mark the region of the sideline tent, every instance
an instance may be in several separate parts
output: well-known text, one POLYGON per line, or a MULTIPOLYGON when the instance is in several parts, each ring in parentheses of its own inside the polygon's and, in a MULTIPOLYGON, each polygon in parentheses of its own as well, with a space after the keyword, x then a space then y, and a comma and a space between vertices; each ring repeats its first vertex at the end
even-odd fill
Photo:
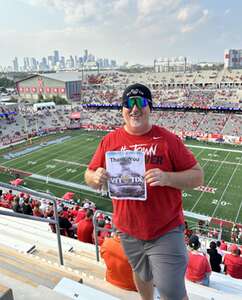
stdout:
POLYGON ((9 182, 12 183, 10 184, 17 186, 22 184, 24 180, 19 178, 16 179, 9 182))
POLYGON ((72 192, 68 192, 64 194, 62 198, 65 200, 72 200, 74 196, 74 193, 72 192))

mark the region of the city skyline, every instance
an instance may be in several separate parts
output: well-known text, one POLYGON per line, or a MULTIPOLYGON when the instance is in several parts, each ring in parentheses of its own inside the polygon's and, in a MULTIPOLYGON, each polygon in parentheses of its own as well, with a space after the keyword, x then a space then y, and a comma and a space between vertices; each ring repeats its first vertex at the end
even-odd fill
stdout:
POLYGON ((46 57, 56 49, 60 51, 62 56, 67 57, 73 55, 81 56, 85 48, 98 57, 107 57, 115 60, 121 65, 125 62, 132 64, 140 63, 141 64, 152 65, 155 58, 177 56, 186 56, 191 62, 208 61, 223 62, 223 54, 225 49, 232 48, 242 48, 240 28, 242 24, 240 13, 242 6, 242 2, 233 0, 229 2, 216 0, 212 1, 206 0, 201 1, 187 0, 112 0, 108 1, 94 0, 10 0, 6 1, 0 0, 0 38, 1 42, 0 59, 0 65, 5 66, 13 65, 12 62, 15 56, 20 60, 25 57, 46 57))
POLYGON ((84 68, 114 68, 118 65, 115 60, 108 58, 101 58, 97 57, 88 51, 89 50, 84 48, 83 55, 74 55, 72 54, 67 57, 63 56, 59 49, 55 49, 45 57, 38 58, 34 57, 26 57, 22 58, 21 62, 16 55, 12 61, 12 65, 4 68, 0 66, 0 72, 2 68, 5 71, 25 71, 23 72, 30 71, 43 71, 68 70, 84 68))

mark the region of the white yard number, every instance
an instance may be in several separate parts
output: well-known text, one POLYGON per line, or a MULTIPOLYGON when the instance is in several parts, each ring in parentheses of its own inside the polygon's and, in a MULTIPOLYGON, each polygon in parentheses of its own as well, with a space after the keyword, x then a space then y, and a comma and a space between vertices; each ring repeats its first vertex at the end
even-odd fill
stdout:
MULTIPOLYGON (((226 201, 221 201, 220 204, 222 206, 232 205, 232 204, 226 201)), ((212 204, 217 205, 219 202, 219 200, 215 199, 213 199, 212 202, 212 204)))
POLYGON ((57 166, 55 165, 48 164, 47 166, 46 164, 46 168, 53 169, 57 166))
POLYGON ((69 173, 75 173, 77 171, 74 169, 70 168, 66 168, 66 172, 69 173))

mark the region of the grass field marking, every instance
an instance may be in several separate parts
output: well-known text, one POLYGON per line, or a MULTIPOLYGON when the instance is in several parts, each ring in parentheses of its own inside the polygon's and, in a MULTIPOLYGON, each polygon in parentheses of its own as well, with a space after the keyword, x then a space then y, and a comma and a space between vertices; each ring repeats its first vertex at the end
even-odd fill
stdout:
POLYGON ((195 145, 186 144, 186 146, 193 148, 201 148, 209 150, 214 150, 227 152, 242 153, 242 150, 238 150, 222 148, 223 149, 214 147, 201 146, 195 145))
MULTIPOLYGON (((110 198, 102 197, 99 195, 95 195, 95 193, 92 193, 88 191, 78 189, 74 188, 71 188, 71 191, 76 192, 74 193, 79 194, 81 193, 87 195, 89 196, 87 197, 93 197, 104 200, 105 200, 109 202, 113 202, 112 201, 110 198)), ((48 183, 48 186, 51 186, 55 188, 62 189, 65 191, 68 189, 64 186, 55 184, 56 183, 48 183)), ((28 180, 29 181, 38 182, 40 181, 34 178, 29 177, 28 180)), ((43 192, 44 194, 44 191, 40 191, 43 192)))
MULTIPOLYGON (((77 142, 76 147, 72 147, 72 151, 67 153, 69 154, 70 156, 72 152, 75 153, 77 152, 77 148, 78 150, 81 144, 82 146, 83 142, 81 139, 77 140, 81 142, 79 143, 78 144, 77 142)), ((46 168, 44 167, 40 169, 36 169, 38 170, 36 171, 35 172, 39 174, 43 172, 43 170, 44 172, 46 168)), ((59 155, 63 154, 63 148, 61 148, 60 151, 55 152, 55 155, 61 154, 59 155)), ((52 171, 51 174, 64 168, 66 166, 58 168, 54 170, 53 169, 53 173, 52 171)), ((51 155, 53 154, 49 153, 47 154, 51 155)), ((34 172, 34 171, 33 169, 32 172, 34 172)), ((92 143, 89 144, 92 145, 92 143)), ((49 159, 52 160, 54 159, 49 159)), ((36 167, 38 167, 37 165, 36 167)))
MULTIPOLYGON (((240 212, 242 208, 242 200, 241 200, 239 208, 235 219, 235 223, 237 223, 240 213, 240 212)), ((241 222, 240 221, 240 223, 241 223, 241 222)))
MULTIPOLYGON (((211 182, 216 175, 223 165, 224 161, 226 160, 230 153, 227 153, 227 154, 224 159, 221 163, 219 167, 217 169, 213 174, 213 175, 210 179, 206 186, 207 188, 211 182)), ((205 191, 201 192, 201 193, 194 205, 191 209, 190 211, 192 212, 197 205, 201 199, 203 195, 206 192, 205 191)), ((207 161, 206 163, 208 163, 207 161)))
MULTIPOLYGON (((220 163, 221 161, 220 160, 216 160, 203 158, 200 160, 212 162, 216 162, 220 163)), ((224 164, 239 165, 241 165, 242 167, 242 163, 238 163, 234 162, 225 161, 224 164)))
POLYGON ((53 159, 53 161, 66 164, 70 165, 81 166, 88 166, 84 164, 80 164, 76 162, 69 161, 57 159, 53 159))
MULTIPOLYGON (((74 176, 70 178, 72 179, 70 180, 76 179, 74 178, 80 177, 80 179, 83 173, 84 175, 85 170, 83 171, 80 170, 80 172, 74 176)), ((87 150, 85 155, 82 155, 80 158, 80 160, 82 160, 86 158, 90 155, 90 151, 89 153, 88 149, 85 150, 87 150)), ((83 182, 85 181, 81 181, 81 184, 85 183, 83 182)), ((64 176, 60 176, 59 178, 63 177, 64 176)), ((91 145, 93 145, 92 143, 91 145)))
MULTIPOLYGON (((47 149, 47 147, 43 147, 39 149, 32 152, 31 152, 24 154, 21 156, 8 160, 7 161, 2 163, 3 166, 6 163, 12 162, 16 160, 24 157, 26 158, 26 156, 31 155, 34 153, 39 153, 37 152, 44 150, 42 149, 47 149)), ((76 138, 77 137, 70 137, 72 138, 68 139, 61 143, 63 144, 67 142, 76 138)), ((48 150, 51 146, 52 147, 60 144, 51 144, 53 145, 48 145, 48 150)), ((27 146, 26 148, 28 148, 27 146)), ((41 141, 40 142, 41 144, 41 141)))
MULTIPOLYGON (((213 218, 214 217, 216 212, 219 207, 222 200, 229 186, 232 179, 240 164, 241 163, 238 163, 236 167, 234 169, 230 177, 228 182, 227 183, 225 188, 217 204, 217 205, 214 210, 211 217, 213 218)), ((241 155, 240 161, 239 162, 241 161, 242 157, 241 155)))

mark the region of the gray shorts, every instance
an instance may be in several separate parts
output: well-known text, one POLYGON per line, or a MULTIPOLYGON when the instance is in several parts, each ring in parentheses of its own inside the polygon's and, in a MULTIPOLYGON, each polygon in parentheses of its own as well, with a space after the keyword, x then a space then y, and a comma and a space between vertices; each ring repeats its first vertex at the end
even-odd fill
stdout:
POLYGON ((184 278, 188 259, 186 247, 184 241, 183 226, 179 226, 157 239, 146 241, 136 239, 124 233, 120 234, 122 245, 134 272, 138 274, 142 281, 149 281, 153 279, 153 283, 157 288, 164 299, 175 300, 180 300, 186 296, 185 282, 184 278))

